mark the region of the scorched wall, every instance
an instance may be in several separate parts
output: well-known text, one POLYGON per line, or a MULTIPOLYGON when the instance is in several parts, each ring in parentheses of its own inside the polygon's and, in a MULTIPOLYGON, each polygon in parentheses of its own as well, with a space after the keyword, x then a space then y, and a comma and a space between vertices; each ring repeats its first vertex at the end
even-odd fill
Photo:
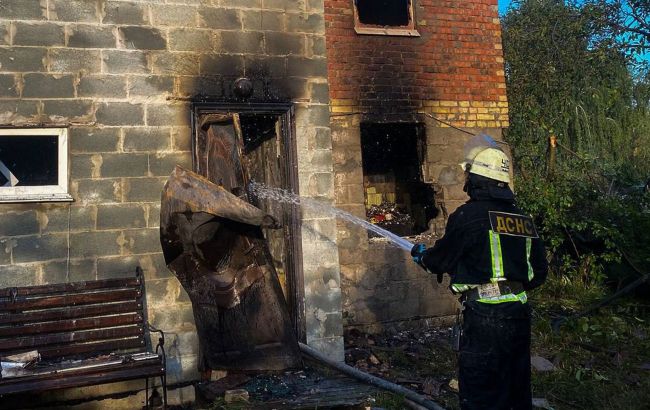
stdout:
MULTIPOLYGON (((323 1, 267 0, 0 0, 0 127, 66 127, 69 131, 70 203, 0 203, 0 287, 79 281, 131 274, 139 264, 145 271, 149 318, 153 325, 167 332, 168 383, 197 379, 196 362, 197 343, 190 300, 164 264, 159 243, 159 211, 161 187, 176 163, 191 169, 190 101, 232 101, 232 81, 246 75, 255 81, 255 102, 274 101, 294 102, 300 193, 332 201, 334 197, 323 10, 323 1)), ((326 215, 303 215, 303 239, 307 342, 335 357, 343 358, 338 255, 334 229, 315 237, 314 227, 333 225, 326 215)), ((143 387, 144 381, 110 387, 102 386, 64 391, 63 397, 69 398, 143 387)), ((192 389, 171 390, 170 404, 193 399, 192 389)), ((122 407, 135 408, 133 402, 122 407)))
MULTIPOLYGON (((331 105, 336 204, 361 217, 365 215, 360 124, 405 122, 423 124, 426 132, 426 155, 422 164, 422 180, 434 186, 440 216, 430 226, 439 234, 447 215, 467 199, 462 189, 463 175, 459 165, 464 143, 470 135, 448 126, 459 127, 471 133, 486 132, 500 139, 502 129, 508 126, 508 105, 506 95, 500 25, 496 0, 445 1, 441 0, 413 0, 413 20, 418 36, 372 35, 355 33, 354 2, 347 0, 325 0, 325 14, 331 105)), ((365 231, 339 223, 338 230, 345 324, 379 329, 419 319, 428 319, 455 314, 457 305, 444 284, 440 285, 412 262, 407 254, 379 241, 369 240, 365 231)))

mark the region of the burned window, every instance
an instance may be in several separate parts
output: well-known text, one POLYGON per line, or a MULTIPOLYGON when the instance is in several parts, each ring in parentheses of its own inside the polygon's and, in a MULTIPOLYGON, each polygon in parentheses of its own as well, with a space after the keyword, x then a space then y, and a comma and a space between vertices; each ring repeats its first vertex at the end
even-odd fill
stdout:
POLYGON ((67 129, 57 128, 47 129, 0 129, 0 202, 65 201, 72 199, 68 193, 67 129))
POLYGON ((425 153, 425 137, 424 128, 421 124, 407 123, 361 123, 362 159, 366 212, 369 221, 403 237, 423 233, 429 229, 429 221, 437 215, 433 196, 434 192, 431 186, 422 181, 422 164, 425 153))
POLYGON ((413 0, 354 0, 355 31, 360 34, 380 34, 393 35, 420 36, 415 29, 413 10, 413 0))

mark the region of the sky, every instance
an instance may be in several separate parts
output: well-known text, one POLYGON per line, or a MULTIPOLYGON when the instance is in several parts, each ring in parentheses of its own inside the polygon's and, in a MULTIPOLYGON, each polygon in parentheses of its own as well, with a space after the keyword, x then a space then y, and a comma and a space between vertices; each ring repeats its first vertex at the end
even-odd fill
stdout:
POLYGON ((498 1, 499 7, 499 12, 500 14, 504 14, 511 1, 509 0, 500 0, 498 1))

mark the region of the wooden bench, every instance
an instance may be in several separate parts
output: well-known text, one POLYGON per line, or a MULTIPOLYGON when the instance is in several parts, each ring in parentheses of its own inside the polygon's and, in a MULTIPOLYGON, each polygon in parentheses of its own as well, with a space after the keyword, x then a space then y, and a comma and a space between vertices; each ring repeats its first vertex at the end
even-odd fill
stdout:
POLYGON ((166 368, 163 332, 150 326, 146 320, 144 281, 142 271, 138 266, 135 276, 123 278, 37 286, 17 287, 0 289, 0 358, 36 350, 40 356, 40 361, 24 369, 15 369, 7 376, 0 378, 0 396, 10 394, 43 391, 108 383, 142 378, 146 379, 145 392, 148 402, 149 378, 160 377, 163 391, 163 406, 167 405, 166 368), (149 349, 146 332, 156 332, 160 335, 156 350, 149 349))

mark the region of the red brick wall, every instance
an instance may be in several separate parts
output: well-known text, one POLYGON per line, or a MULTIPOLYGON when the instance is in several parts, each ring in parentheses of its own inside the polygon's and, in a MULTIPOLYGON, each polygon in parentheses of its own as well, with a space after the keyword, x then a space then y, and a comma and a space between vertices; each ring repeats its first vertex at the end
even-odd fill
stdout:
MULTIPOLYGON (((501 31, 498 16, 497 0, 414 0, 416 28, 421 37, 404 37, 377 35, 359 35, 354 32, 353 0, 325 0, 325 9, 330 95, 332 99, 332 111, 339 112, 368 109, 390 111, 409 109, 436 112, 425 108, 437 105, 431 102, 442 102, 444 107, 454 107, 453 102, 464 102, 464 106, 500 108, 491 112, 496 126, 507 126, 507 104, 501 43, 501 31), (482 101, 490 104, 474 104, 482 101)), ((459 125, 474 126, 478 124, 465 124, 467 117, 453 118, 459 125)))

